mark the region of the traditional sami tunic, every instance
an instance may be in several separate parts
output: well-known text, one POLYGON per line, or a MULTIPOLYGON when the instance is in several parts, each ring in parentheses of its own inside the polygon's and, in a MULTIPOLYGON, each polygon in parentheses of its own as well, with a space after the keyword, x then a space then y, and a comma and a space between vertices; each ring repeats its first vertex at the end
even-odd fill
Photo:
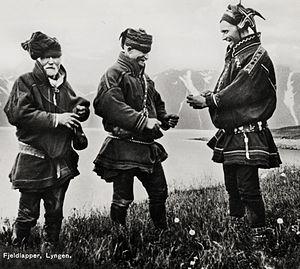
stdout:
POLYGON ((225 66, 223 71, 212 94, 206 97, 206 99, 213 124, 219 129, 216 135, 210 140, 208 144, 214 151, 213 160, 228 165, 232 164, 251 165, 264 168, 278 167, 281 162, 278 152, 271 133, 267 125, 267 121, 272 115, 276 106, 276 82, 274 68, 266 50, 261 45, 259 35, 253 34, 244 38, 234 46, 228 49, 225 60, 225 66))
POLYGON ((78 105, 86 106, 87 110, 86 117, 81 119, 81 121, 86 120, 89 114, 89 101, 76 95, 67 81, 65 69, 61 66, 60 72, 64 73, 64 79, 61 85, 56 88, 50 85, 48 78, 41 64, 37 60, 33 72, 27 73, 19 77, 14 84, 11 93, 4 110, 10 123, 17 128, 16 136, 18 138, 20 151, 17 156, 10 174, 10 178, 13 188, 24 190, 39 190, 54 186, 57 186, 78 175, 79 171, 77 169, 78 159, 78 155, 73 149, 71 143, 73 134, 69 129, 64 126, 56 126, 56 113, 71 112, 78 105))
POLYGON ((168 157, 164 147, 154 140, 162 136, 162 133, 158 130, 146 130, 145 128, 147 117, 152 118, 156 118, 162 121, 166 114, 165 105, 155 88, 154 83, 144 72, 140 67, 136 61, 125 56, 124 53, 120 53, 119 57, 116 63, 105 72, 101 79, 97 95, 94 101, 95 114, 103 118, 103 125, 109 135, 104 142, 97 157, 94 162, 95 166, 94 171, 103 178, 108 181, 112 181, 114 176, 116 176, 121 169, 123 171, 135 168, 148 173, 152 173, 155 165, 163 161, 168 157))

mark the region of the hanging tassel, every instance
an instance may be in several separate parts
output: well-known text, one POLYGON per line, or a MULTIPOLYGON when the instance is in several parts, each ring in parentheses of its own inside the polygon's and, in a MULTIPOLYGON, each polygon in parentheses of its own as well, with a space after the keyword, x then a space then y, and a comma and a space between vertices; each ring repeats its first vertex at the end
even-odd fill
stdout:
POLYGON ((60 173, 60 164, 58 163, 56 164, 56 168, 57 172, 56 170, 57 178, 57 179, 60 178, 61 174, 60 173))
POLYGON ((245 149, 246 153, 246 157, 249 161, 250 160, 249 149, 248 141, 249 141, 247 136, 245 132, 243 132, 244 137, 245 149))

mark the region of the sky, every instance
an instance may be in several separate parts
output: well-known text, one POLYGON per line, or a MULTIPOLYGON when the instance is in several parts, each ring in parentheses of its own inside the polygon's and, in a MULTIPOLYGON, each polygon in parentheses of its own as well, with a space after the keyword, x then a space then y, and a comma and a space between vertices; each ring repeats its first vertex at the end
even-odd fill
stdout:
MULTIPOLYGON (((12 70, 16 72, 26 72, 32 64, 30 57, 22 50, 20 43, 29 39, 33 32, 40 31, 57 38, 61 44, 63 52, 63 60, 71 74, 78 72, 94 73, 100 76, 116 59, 120 49, 119 34, 128 27, 138 28, 142 27, 149 33, 153 35, 153 46, 147 66, 148 74, 154 74, 170 68, 178 69, 189 68, 197 70, 208 69, 222 70, 226 43, 222 41, 219 29, 219 21, 228 4, 237 4, 239 1, 210 0, 89 0, 1 0, 0 31, 1 42, 0 59, 0 73, 4 70, 12 70), (91 64, 95 62, 99 64, 91 64)), ((242 0, 243 5, 258 10, 266 19, 265 21, 256 17, 257 29, 262 32, 262 44, 268 51, 275 64, 282 64, 290 66, 294 71, 300 71, 300 0, 242 0)))

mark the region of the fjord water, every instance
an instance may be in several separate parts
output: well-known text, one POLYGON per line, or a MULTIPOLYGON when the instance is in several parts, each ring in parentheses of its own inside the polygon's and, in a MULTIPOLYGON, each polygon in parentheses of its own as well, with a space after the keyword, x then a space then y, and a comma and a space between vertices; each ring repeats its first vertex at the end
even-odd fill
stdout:
MULTIPOLYGON (((169 155, 168 159, 163 163, 170 191, 174 189, 182 189, 197 188, 203 186, 212 186, 223 182, 222 169, 222 165, 211 162, 212 152, 206 145, 206 141, 195 140, 195 138, 211 137, 215 131, 197 130, 175 130, 166 131, 164 137, 158 141, 164 146, 169 155)), ((89 140, 89 145, 87 149, 79 152, 80 159, 79 164, 80 175, 72 180, 66 195, 64 208, 65 216, 69 216, 74 208, 84 212, 88 211, 92 208, 109 208, 112 194, 112 184, 107 183, 96 175, 93 171, 93 162, 106 136, 105 131, 98 129, 86 129, 85 132, 89 140)), ((16 216, 17 212, 19 193, 17 190, 12 190, 8 175, 18 151, 17 141, 14 128, 0 128, 0 146, 1 150, 0 159, 0 168, 1 174, 0 187, 1 191, 0 200, 0 218, 8 217, 12 218, 16 216)), ((300 165, 300 151, 290 150, 280 150, 281 156, 284 163, 300 165)), ((135 184, 135 200, 138 201, 148 197, 140 182, 136 179, 135 184)))

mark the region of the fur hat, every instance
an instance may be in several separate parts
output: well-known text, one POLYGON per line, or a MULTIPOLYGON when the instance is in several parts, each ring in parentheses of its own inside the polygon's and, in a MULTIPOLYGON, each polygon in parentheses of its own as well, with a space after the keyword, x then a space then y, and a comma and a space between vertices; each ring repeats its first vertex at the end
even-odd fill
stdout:
POLYGON ((127 28, 126 30, 122 32, 119 39, 121 39, 121 44, 122 48, 126 45, 138 50, 144 53, 146 53, 150 52, 152 43, 152 36, 146 33, 146 31, 140 28, 137 30, 131 28, 127 28))
POLYGON ((61 52, 61 47, 56 38, 47 36, 47 35, 43 33, 38 31, 38 32, 33 33, 30 39, 22 43, 21 44, 22 48, 27 51, 28 51, 32 59, 35 60, 39 58, 40 57, 50 56, 55 57, 59 57, 62 55, 61 52))

